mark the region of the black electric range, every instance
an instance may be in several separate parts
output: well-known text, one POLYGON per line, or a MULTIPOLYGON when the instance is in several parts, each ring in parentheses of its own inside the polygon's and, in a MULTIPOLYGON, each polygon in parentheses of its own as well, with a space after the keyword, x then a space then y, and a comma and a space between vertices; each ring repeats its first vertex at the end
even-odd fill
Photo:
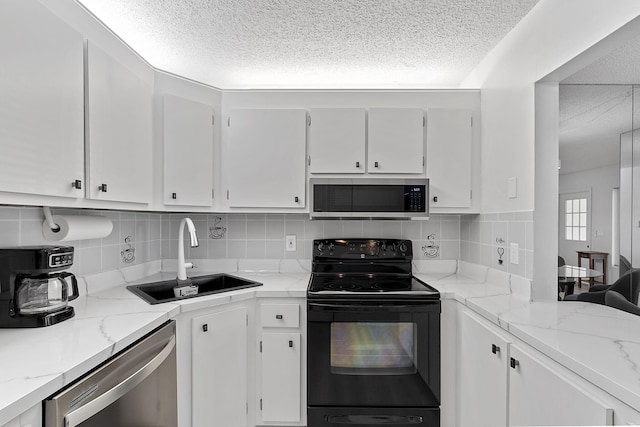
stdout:
POLYGON ((398 426, 436 427, 440 425, 440 295, 438 291, 412 275, 412 241, 398 239, 326 239, 314 241, 311 278, 308 286, 307 321, 308 427, 326 427, 355 424, 365 427, 387 424, 398 426))

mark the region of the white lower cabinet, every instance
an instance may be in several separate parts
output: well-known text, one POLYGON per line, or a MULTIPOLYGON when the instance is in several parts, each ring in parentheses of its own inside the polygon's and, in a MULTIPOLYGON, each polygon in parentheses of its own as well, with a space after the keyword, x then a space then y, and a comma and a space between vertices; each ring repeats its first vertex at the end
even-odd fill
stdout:
POLYGON ((459 414, 458 425, 467 427, 502 426, 564 426, 613 425, 613 408, 604 392, 550 359, 474 314, 464 311, 461 321, 459 414))
POLYGON ((212 313, 192 318, 191 322, 192 356, 191 380, 192 384, 192 426, 233 427, 246 427, 248 410, 247 374, 248 326, 247 308, 244 305, 219 309, 212 313))
POLYGON ((304 338, 306 326, 306 313, 304 300, 282 301, 265 300, 260 303, 260 322, 258 326, 259 352, 257 359, 258 367, 257 401, 256 422, 259 425, 298 426, 306 424, 306 395, 304 338))

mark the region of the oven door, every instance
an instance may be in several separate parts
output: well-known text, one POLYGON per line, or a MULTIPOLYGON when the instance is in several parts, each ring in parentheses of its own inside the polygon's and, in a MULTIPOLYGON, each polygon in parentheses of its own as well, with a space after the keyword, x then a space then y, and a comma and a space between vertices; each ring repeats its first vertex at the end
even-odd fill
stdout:
POLYGON ((308 301, 308 406, 339 407, 424 407, 438 408, 440 400, 440 301, 395 301, 391 302, 375 301, 330 301, 323 302, 308 301))

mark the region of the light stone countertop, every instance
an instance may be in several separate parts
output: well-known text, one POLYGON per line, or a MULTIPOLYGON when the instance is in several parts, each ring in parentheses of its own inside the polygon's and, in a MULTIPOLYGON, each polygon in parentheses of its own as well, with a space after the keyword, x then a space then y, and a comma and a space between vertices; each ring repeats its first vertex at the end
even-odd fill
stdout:
MULTIPOLYGON (((263 286, 151 306, 125 288, 130 284, 172 279, 176 274, 160 271, 176 271, 172 261, 154 262, 105 273, 80 278, 81 296, 70 304, 77 310, 74 318, 50 327, 33 329, 0 329, 0 425, 4 424, 71 382, 157 327, 181 313, 258 297, 305 297, 309 278, 309 263, 286 260, 223 260, 219 261, 195 260, 200 269, 189 271, 190 276, 224 272, 260 282, 263 286)), ((578 302, 530 302, 530 280, 484 267, 455 261, 415 261, 414 275, 440 290, 443 299, 454 299, 603 389, 635 409, 640 411, 640 317, 602 306, 578 302)))

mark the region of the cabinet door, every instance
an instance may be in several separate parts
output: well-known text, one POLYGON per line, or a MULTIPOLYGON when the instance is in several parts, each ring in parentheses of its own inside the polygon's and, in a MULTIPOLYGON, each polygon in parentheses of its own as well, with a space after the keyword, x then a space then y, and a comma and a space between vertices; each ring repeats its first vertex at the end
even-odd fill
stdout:
POLYGON ((510 357, 515 361, 509 370, 509 426, 558 426, 562 425, 581 426, 595 425, 599 426, 613 425, 613 410, 600 400, 577 385, 568 377, 568 373, 553 367, 549 362, 535 356, 532 352, 517 344, 510 344, 510 357))
POLYGON ((84 106, 83 83, 83 37, 36 1, 14 0, 2 0, 0 4, 0 78, 0 145, 2 152, 0 159, 0 191, 68 197, 84 197, 84 106), (77 180, 81 180, 80 189, 71 186, 77 180))
POLYGON ((420 109, 384 108, 370 109, 368 113, 368 173, 383 173, 422 174, 424 170, 424 111, 420 109))
POLYGON ((229 124, 228 171, 229 207, 258 207, 303 208, 305 203, 306 178, 305 174, 306 154, 306 110, 297 110, 237 109, 232 111, 229 124))
POLYGON ((466 311, 461 318, 461 330, 459 406, 459 426, 493 426, 498 427, 507 425, 507 375, 508 343, 503 337, 496 334, 487 323, 466 311))
POLYGON ((151 195, 152 88, 126 67, 89 41, 88 45, 87 94, 88 99, 87 162, 88 174, 87 197, 94 199, 143 203, 149 203, 151 195))
POLYGON ((245 306, 197 317, 192 320, 192 423, 194 427, 207 426, 246 427, 247 419, 247 312, 245 306))
POLYGON ((364 109, 357 108, 321 109, 311 109, 310 113, 311 119, 309 131, 310 173, 365 173, 365 153, 366 113, 364 109))
POLYGON ((213 107, 175 96, 165 95, 163 100, 164 104, 164 201, 165 205, 211 206, 212 202, 213 167, 213 107))
POLYGON ((262 383, 261 404, 263 422, 299 422, 301 418, 301 368, 301 341, 299 333, 263 333, 261 347, 262 357, 262 383))
POLYGON ((430 207, 469 207, 471 202, 471 149, 472 127, 472 114, 470 110, 450 109, 429 109, 427 113, 427 176, 430 181, 430 207))

